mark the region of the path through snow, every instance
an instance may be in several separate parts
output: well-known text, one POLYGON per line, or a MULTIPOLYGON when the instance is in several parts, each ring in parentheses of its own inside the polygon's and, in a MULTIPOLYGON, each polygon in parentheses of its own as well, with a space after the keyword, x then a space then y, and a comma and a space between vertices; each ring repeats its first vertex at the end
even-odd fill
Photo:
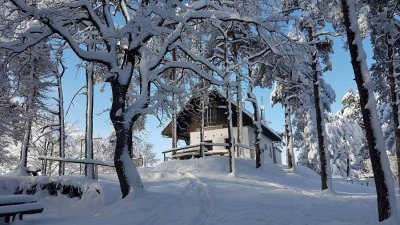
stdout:
POLYGON ((191 160, 170 162, 164 163, 153 169, 140 170, 145 186, 145 191, 123 200, 118 200, 120 193, 115 175, 103 175, 100 181, 103 194, 87 193, 81 200, 62 197, 51 197, 41 194, 37 196, 45 204, 44 214, 27 216, 24 221, 19 221, 14 224, 45 225, 192 225, 256 225, 260 224, 277 225, 359 225, 378 224, 376 204, 376 198, 373 187, 362 186, 358 184, 350 184, 338 179, 334 184, 334 188, 340 192, 339 194, 323 193, 319 190, 319 177, 309 172, 291 173, 285 171, 275 165, 264 165, 263 170, 255 170, 253 160, 237 160, 237 177, 227 176, 227 159, 222 157, 211 158, 203 160, 191 160))

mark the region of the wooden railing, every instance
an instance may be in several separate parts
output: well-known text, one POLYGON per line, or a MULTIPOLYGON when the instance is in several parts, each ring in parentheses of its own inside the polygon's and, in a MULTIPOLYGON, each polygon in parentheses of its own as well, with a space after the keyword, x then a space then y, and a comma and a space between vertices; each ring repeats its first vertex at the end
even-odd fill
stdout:
MULTIPOLYGON (((167 160, 177 158, 189 156, 194 157, 201 157, 201 149, 203 146, 204 152, 204 156, 210 155, 212 155, 207 153, 207 149, 206 146, 218 146, 227 147, 230 145, 227 143, 217 143, 201 142, 200 144, 192 145, 176 148, 175 148, 168 150, 162 152, 164 157, 164 161, 169 161, 167 160), (168 153, 172 153, 170 157, 167 156, 168 153)), ((255 151, 255 149, 247 145, 241 144, 236 144, 235 143, 234 148, 236 152, 236 149, 241 148, 247 149, 251 151, 255 151)))
POLYGON ((179 156, 177 152, 180 151, 180 153, 183 157, 184 152, 185 153, 194 155, 196 155, 191 153, 198 153, 200 156, 201 152, 201 144, 199 144, 195 145, 187 146, 175 148, 165 151, 162 152, 164 157, 164 161, 168 161, 169 158, 173 158, 175 155, 175 157, 179 156), (167 157, 166 153, 171 153, 172 155, 171 157, 167 157))
MULTIPOLYGON (((43 174, 47 175, 47 161, 54 161, 72 163, 90 165, 94 165, 94 169, 95 177, 96 181, 98 178, 98 166, 102 166, 115 167, 114 162, 110 161, 105 161, 90 159, 77 159, 65 158, 49 156, 41 155, 37 157, 39 158, 37 159, 42 160, 42 170, 43 174)), ((138 163, 135 161, 139 161, 142 160, 142 165, 144 165, 144 163, 143 158, 132 158, 136 165, 138 163)))

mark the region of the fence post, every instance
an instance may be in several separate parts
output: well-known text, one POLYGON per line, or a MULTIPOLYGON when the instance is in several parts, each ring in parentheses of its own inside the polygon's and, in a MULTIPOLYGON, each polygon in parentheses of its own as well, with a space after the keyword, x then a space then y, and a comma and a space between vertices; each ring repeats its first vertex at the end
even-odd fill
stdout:
POLYGON ((203 152, 201 146, 200 146, 199 150, 199 154, 202 159, 204 157, 203 152))
POLYGON ((95 176, 95 180, 98 180, 98 164, 94 164, 94 168, 95 172, 94 170, 95 176))
POLYGON ((46 175, 47 175, 47 160, 45 157, 43 160, 43 174, 46 175))
POLYGON ((200 152, 200 157, 203 158, 204 157, 205 147, 204 142, 201 142, 200 145, 200 150, 199 148, 200 152))

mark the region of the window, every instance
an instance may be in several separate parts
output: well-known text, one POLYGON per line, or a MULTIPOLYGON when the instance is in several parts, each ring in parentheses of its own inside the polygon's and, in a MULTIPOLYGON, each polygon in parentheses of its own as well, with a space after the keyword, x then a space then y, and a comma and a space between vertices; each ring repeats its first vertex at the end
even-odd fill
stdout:
MULTIPOLYGON (((230 143, 230 139, 229 138, 225 138, 225 144, 229 144, 230 143)), ((225 146, 225 149, 229 149, 229 146, 225 146)))
MULTIPOLYGON (((206 147, 208 151, 213 150, 213 146, 211 145, 207 145, 204 147, 206 147)), ((207 140, 203 142, 209 143, 213 143, 212 140, 207 140)))
POLYGON ((272 151, 273 159, 273 163, 277 163, 276 156, 275 147, 273 146, 271 147, 272 151))
POLYGON ((218 111, 216 107, 207 107, 205 111, 205 119, 204 123, 205 127, 213 126, 217 125, 217 115, 218 111))
POLYGON ((269 149, 270 154, 270 158, 273 158, 273 154, 271 146, 269 149))

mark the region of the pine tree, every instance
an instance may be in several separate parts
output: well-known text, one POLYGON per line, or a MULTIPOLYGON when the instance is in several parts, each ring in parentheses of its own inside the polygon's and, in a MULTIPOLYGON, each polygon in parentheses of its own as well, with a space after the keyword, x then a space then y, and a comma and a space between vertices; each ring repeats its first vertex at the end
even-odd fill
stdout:
POLYGON ((361 109, 369 152, 374 173, 374 177, 377 194, 379 221, 385 220, 396 214, 397 209, 396 207, 395 196, 391 173, 385 147, 383 141, 383 135, 376 109, 376 103, 373 91, 372 81, 368 69, 366 61, 366 56, 364 51, 359 27, 357 21, 357 16, 354 0, 341 0, 341 3, 348 44, 351 57, 351 61, 360 97, 360 103, 361 109))

